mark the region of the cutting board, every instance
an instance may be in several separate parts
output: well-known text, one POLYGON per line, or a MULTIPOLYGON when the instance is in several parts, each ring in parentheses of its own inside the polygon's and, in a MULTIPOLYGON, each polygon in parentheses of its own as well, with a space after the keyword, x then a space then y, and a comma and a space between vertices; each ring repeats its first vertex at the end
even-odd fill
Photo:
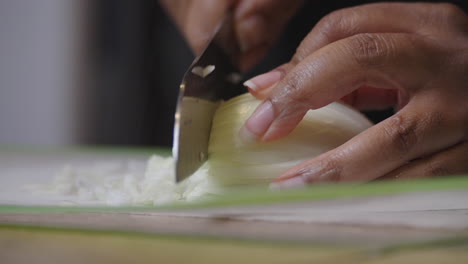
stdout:
POLYGON ((163 236, 130 233, 106 232, 42 228, 16 227, 5 228, 0 226, 0 257, 2 264, 35 263, 68 263, 72 264, 91 263, 201 263, 224 263, 228 264, 243 263, 267 264, 278 263, 345 263, 349 264, 416 263, 434 264, 445 263, 466 263, 468 259, 468 240, 447 240, 428 243, 408 244, 392 246, 367 248, 354 246, 344 246, 304 243, 293 243, 262 241, 253 241, 211 238, 163 236))
POLYGON ((168 207, 87 207, 53 206, 65 197, 48 197, 44 201, 22 189, 25 184, 51 182, 55 172, 65 164, 81 166, 97 161, 119 161, 132 160, 144 163, 151 153, 168 153, 163 150, 150 150, 138 151, 127 149, 34 149, 9 149, 0 152, 0 226, 34 226, 94 230, 136 232, 148 234, 194 236, 257 240, 325 243, 351 245, 388 245, 396 243, 430 241, 468 235, 468 177, 461 177, 410 182, 395 182, 348 185, 325 186, 282 192, 272 192, 256 190, 245 190, 198 204, 179 205, 168 207))

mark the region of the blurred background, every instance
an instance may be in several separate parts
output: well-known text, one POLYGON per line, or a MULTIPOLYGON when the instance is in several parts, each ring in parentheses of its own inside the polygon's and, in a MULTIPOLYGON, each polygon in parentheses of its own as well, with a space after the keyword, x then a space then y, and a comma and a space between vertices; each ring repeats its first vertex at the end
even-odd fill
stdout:
MULTIPOLYGON (((173 118, 179 82, 193 59, 193 55, 175 26, 155 0, 0 0, 0 145, 11 144, 59 145, 66 144, 99 144, 143 146, 171 146, 173 118)), ((288 60, 301 40, 321 17, 337 8, 375 1, 306 1, 305 5, 291 22, 276 46, 261 63, 250 72, 245 77, 266 71, 288 60)), ((392 110, 367 113, 370 118, 377 122, 390 115, 392 110)), ((465 1, 452 1, 461 6, 467 7, 465 1)))

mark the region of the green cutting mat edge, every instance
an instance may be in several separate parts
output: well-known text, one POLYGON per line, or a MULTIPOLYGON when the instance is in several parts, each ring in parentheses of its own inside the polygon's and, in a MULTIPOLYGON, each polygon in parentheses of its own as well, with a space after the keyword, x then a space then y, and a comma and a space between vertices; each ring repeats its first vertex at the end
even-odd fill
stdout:
POLYGON ((239 206, 264 205, 269 204, 308 201, 315 201, 337 199, 392 195, 414 192, 443 191, 452 190, 468 190, 468 176, 459 176, 457 177, 450 177, 416 180, 371 182, 364 184, 332 184, 313 186, 306 188, 290 190, 272 191, 257 187, 244 189, 231 192, 221 196, 190 203, 184 202, 177 203, 165 206, 125 206, 121 207, 99 206, 86 207, 68 206, 31 206, 9 205, 0 205, 0 213, 41 213, 64 212, 106 212, 139 211, 173 210, 182 209, 190 209, 216 207, 239 206))

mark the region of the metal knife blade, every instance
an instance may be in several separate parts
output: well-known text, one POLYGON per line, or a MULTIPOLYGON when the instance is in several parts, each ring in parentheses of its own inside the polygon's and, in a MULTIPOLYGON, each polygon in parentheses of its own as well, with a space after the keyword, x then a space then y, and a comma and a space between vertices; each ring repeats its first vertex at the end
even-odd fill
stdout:
POLYGON ((195 59, 185 74, 180 87, 175 118, 173 145, 173 156, 176 163, 175 168, 176 182, 181 181, 195 172, 208 158, 208 146, 213 116, 220 102, 245 92, 245 88, 240 83, 241 77, 239 73, 237 60, 240 52, 233 25, 233 11, 228 11, 223 20, 218 26, 203 53, 195 59))

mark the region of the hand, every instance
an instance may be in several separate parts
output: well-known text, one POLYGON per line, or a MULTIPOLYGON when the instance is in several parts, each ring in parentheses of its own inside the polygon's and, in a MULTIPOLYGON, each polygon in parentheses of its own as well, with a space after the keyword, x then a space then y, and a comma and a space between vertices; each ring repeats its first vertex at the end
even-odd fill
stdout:
POLYGON ((468 173, 468 49, 468 16, 455 6, 449 4, 405 3, 379 3, 344 9, 332 13, 320 21, 300 45, 291 61, 268 73, 256 77, 245 83, 253 94, 264 100, 245 124, 239 135, 246 137, 254 137, 261 141, 271 141, 285 136, 293 130, 309 109, 317 109, 341 98, 348 103, 360 109, 376 109, 395 106, 399 111, 391 117, 370 128, 339 147, 291 168, 275 180, 274 186, 279 187, 301 185, 319 182, 368 181, 381 177, 390 178, 411 178, 468 173))
POLYGON ((244 72, 258 62, 273 44, 276 39, 279 35, 289 19, 296 12, 303 0, 197 0, 160 0, 160 1, 173 18, 187 39, 191 47, 195 54, 199 54, 202 50, 212 35, 215 28, 229 8, 234 7, 235 27, 242 52, 240 60, 241 68, 244 72))

